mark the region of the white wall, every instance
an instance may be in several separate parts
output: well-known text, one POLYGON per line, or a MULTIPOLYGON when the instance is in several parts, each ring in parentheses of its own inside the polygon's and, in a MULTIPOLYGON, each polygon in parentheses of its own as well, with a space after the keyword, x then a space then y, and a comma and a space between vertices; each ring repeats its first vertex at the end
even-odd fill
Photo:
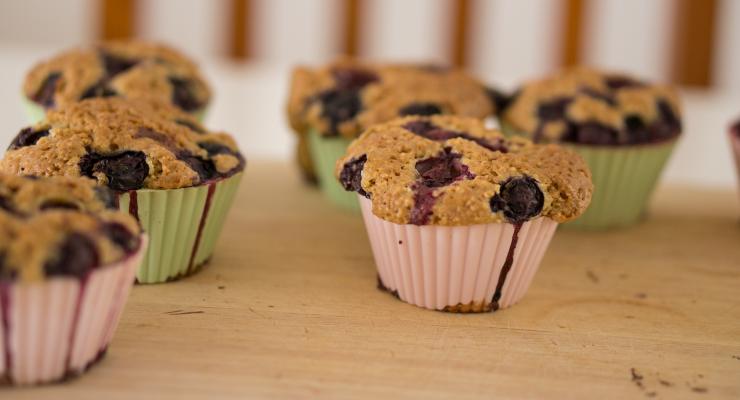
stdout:
POLYGON ((471 69, 488 82, 510 87, 516 82, 544 74, 557 67, 557 59, 560 49, 560 44, 557 39, 560 35, 562 10, 560 0, 520 0, 516 1, 502 0, 476 0, 477 14, 473 16, 475 29, 472 35, 474 39, 470 51, 472 64, 471 69))

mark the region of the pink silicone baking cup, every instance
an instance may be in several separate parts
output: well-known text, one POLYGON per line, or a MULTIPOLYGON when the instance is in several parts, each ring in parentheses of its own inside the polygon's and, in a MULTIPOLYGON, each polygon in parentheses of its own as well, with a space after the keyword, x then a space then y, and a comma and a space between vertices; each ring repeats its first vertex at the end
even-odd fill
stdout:
POLYGON ((372 214, 372 201, 360 196, 361 207, 382 286, 405 302, 429 309, 462 312, 480 312, 506 308, 516 303, 524 296, 537 270, 557 226, 556 222, 547 218, 538 218, 524 223, 519 230, 510 268, 501 276, 513 243, 515 224, 497 223, 462 226, 431 226, 401 225, 386 221, 372 214), (493 301, 498 287, 499 291, 498 301, 493 301))
POLYGON ((0 374, 6 382, 17 385, 29 385, 54 382, 78 375, 103 357, 116 329, 134 280, 134 276, 146 248, 146 237, 143 237, 139 249, 122 261, 96 269, 82 279, 74 277, 53 277, 39 283, 0 283, 0 320, 2 324, 0 335, 0 374))

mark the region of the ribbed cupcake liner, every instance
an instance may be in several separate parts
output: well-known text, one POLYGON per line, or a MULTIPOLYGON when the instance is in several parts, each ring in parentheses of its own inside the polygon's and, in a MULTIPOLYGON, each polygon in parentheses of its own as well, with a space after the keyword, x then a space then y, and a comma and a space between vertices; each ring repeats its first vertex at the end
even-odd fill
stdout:
POLYGON ((599 229, 629 226, 639 221, 645 211, 647 204, 675 144, 675 140, 667 143, 617 147, 601 147, 578 145, 567 145, 579 154, 586 162, 591 170, 594 190, 590 205, 583 215, 563 226, 587 229, 599 229))
POLYGON ((120 209, 128 212, 138 218, 145 232, 149 234, 150 246, 136 275, 137 283, 161 283, 171 281, 188 275, 198 270, 211 256, 240 183, 243 171, 230 177, 204 185, 180 189, 166 190, 152 190, 144 189, 121 194, 118 200, 120 209))
POLYGON ((42 282, 28 284, 8 282, 0 284, 0 320, 2 324, 0 331, 0 375, 4 381, 17 385, 29 385, 54 382, 80 374, 104 355, 116 329, 134 280, 134 275, 148 244, 144 235, 139 250, 122 261, 95 269, 84 278, 64 277, 52 277, 42 282))
POLYGON ((519 228, 516 245, 512 246, 516 227, 507 223, 497 223, 462 226, 432 226, 402 225, 386 221, 372 214, 372 202, 364 197, 359 197, 361 207, 377 268, 380 282, 385 288, 405 302, 429 309, 456 312, 479 312, 507 308, 521 300, 529 287, 557 226, 556 222, 546 218, 539 218, 526 222, 519 228))
POLYGON ((739 185, 740 183, 740 132, 733 132, 732 129, 729 133, 729 138, 733 152, 737 174, 738 180, 739 185))
POLYGON ((337 180, 334 174, 336 161, 344 156, 351 140, 341 137, 323 137, 312 130, 309 134, 309 147, 315 170, 321 190, 332 203, 349 210, 355 211, 359 211, 359 206, 355 193, 346 191, 337 180))

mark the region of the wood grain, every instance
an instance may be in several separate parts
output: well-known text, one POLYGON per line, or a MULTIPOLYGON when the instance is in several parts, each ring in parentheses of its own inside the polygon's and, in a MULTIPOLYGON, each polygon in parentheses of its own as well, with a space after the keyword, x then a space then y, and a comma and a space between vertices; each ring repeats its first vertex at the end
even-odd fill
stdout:
POLYGON ((644 398, 736 398, 740 397, 740 228, 737 193, 694 190, 690 188, 663 188, 655 200, 647 221, 632 229, 601 233, 559 230, 524 301, 512 308, 492 314, 464 315, 427 311, 406 304, 376 289, 374 264, 360 217, 328 207, 318 192, 303 185, 293 166, 257 162, 249 165, 246 178, 210 266, 191 278, 171 284, 135 287, 107 359, 84 376, 66 384, 42 388, 2 391, 2 399, 76 399, 325 398, 348 399, 408 398, 442 399, 541 398, 605 399, 644 398))

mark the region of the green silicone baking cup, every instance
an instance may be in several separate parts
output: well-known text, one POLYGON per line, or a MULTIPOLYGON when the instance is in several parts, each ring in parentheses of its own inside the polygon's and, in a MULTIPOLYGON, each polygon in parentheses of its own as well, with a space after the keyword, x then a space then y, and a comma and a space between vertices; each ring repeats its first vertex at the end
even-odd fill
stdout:
MULTIPOLYGON (((565 228, 601 229, 624 227, 637 223, 643 214, 655 186, 676 143, 676 139, 662 143, 618 147, 614 146, 594 146, 567 144, 562 145, 575 151, 584 159, 592 173, 594 190, 591 202, 586 211, 576 220, 563 224, 565 228)), ((508 135, 520 134, 506 123, 501 122, 502 131, 508 135)))
POLYGON ((26 117, 31 125, 35 124, 41 121, 45 116, 45 110, 40 106, 34 102, 33 102, 24 96, 22 96, 23 107, 25 112, 26 117))
POLYGON ((209 184, 180 189, 164 190, 143 189, 121 194, 118 200, 120 209, 129 212, 138 218, 144 230, 149 236, 149 247, 136 274, 137 283, 161 283, 171 281, 192 274, 208 261, 212 254, 221 231, 227 214, 232 204, 243 174, 241 172, 230 177, 209 184))
POLYGON ((336 161, 345 155, 347 149, 352 140, 341 137, 323 137, 313 130, 309 132, 309 147, 314 166, 321 190, 331 202, 346 209, 359 213, 360 208, 356 193, 346 191, 338 182, 334 174, 336 161))
POLYGON ((591 146, 571 145, 566 146, 577 152, 586 162, 591 170, 594 190, 591 202, 586 211, 577 219, 562 226, 587 229, 602 229, 629 226, 639 221, 643 214, 662 171, 673 150, 676 140, 664 143, 622 147, 609 147, 603 148, 591 146))
MULTIPOLYGON (((41 121, 45 116, 45 110, 40 106, 36 103, 30 100, 26 96, 21 96, 24 110, 26 115, 27 119, 31 125, 35 124, 41 121)), ((198 121, 203 122, 207 113, 207 106, 206 108, 193 112, 192 114, 198 121)))

